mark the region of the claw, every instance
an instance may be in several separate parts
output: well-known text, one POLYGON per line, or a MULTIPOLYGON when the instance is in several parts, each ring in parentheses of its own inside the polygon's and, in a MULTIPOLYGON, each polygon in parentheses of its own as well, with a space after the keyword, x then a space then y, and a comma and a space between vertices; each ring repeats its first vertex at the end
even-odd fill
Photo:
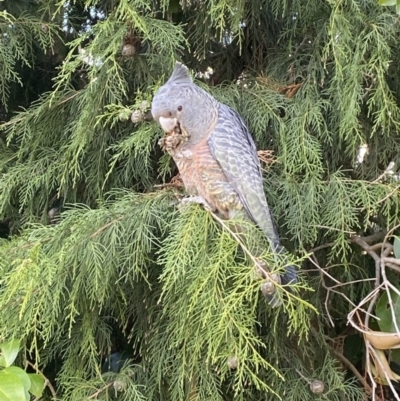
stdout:
POLYGON ((181 205, 186 205, 192 203, 194 203, 199 204, 203 206, 205 210, 212 212, 216 211, 210 205, 203 197, 199 196, 194 196, 192 197, 183 198, 181 201, 181 205))

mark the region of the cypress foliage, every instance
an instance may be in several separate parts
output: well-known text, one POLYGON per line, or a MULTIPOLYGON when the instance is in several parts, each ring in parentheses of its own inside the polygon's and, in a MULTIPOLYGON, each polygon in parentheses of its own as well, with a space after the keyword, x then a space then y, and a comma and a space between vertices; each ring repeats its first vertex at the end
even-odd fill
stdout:
MULTIPOLYGON (((365 304, 348 326, 348 315, 381 282, 373 251, 378 243, 391 244, 399 233, 400 205, 399 167, 400 143, 400 23, 394 9, 379 6, 376 0, 271 0, 159 1, 131 0, 5 0, 0 2, 0 130, 0 221, 4 238, 0 243, 0 341, 18 337, 25 348, 24 359, 37 364, 53 385, 59 400, 80 401, 85 399, 152 400, 359 400, 380 392, 367 376, 368 344, 354 325, 377 327, 376 319, 365 319, 365 304), (275 309, 266 303, 251 259, 229 230, 199 206, 177 207, 177 197, 183 193, 176 179, 177 169, 156 143, 164 135, 156 123, 146 118, 131 120, 131 115, 146 115, 154 92, 168 78, 176 59, 184 62, 192 71, 199 85, 242 114, 259 148, 263 162, 266 194, 281 237, 302 277, 292 292, 277 288, 284 305, 275 309), (104 365, 116 351, 128 355, 121 372, 104 372, 104 365), (313 379, 325 384, 322 395, 315 390, 313 379)), ((265 246, 264 260, 271 258, 257 229, 250 226, 247 235, 265 246)), ((397 288, 398 274, 390 269, 387 281, 397 288)), ((55 396, 47 389, 45 399, 55 396)))

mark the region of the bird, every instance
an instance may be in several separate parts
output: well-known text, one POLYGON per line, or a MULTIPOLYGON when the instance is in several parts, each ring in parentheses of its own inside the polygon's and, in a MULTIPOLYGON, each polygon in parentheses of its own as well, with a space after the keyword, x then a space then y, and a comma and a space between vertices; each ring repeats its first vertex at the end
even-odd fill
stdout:
MULTIPOLYGON (((201 204, 208 210, 215 212, 224 220, 232 220, 241 213, 260 228, 266 236, 272 251, 276 254, 287 254, 286 250, 282 245, 268 205, 264 190, 262 172, 255 144, 248 128, 241 116, 234 110, 218 100, 194 83, 187 66, 177 61, 172 74, 165 84, 158 89, 152 100, 151 111, 153 118, 166 134, 160 141, 160 145, 170 154, 175 161, 189 198, 183 199, 184 203, 195 202, 201 204)), ((291 285, 297 282, 297 274, 295 266, 289 264, 278 278, 281 285, 291 285)), ((268 300, 270 294, 267 285, 263 293, 268 300)))

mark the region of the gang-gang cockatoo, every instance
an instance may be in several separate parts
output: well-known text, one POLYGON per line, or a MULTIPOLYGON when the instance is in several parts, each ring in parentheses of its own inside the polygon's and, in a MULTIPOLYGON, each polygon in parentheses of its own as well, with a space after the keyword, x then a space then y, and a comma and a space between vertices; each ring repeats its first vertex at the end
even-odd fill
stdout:
MULTIPOLYGON (((157 92, 154 97, 151 110, 153 117, 167 134, 162 141, 164 149, 171 154, 177 166, 186 189, 191 196, 185 200, 201 203, 224 219, 230 220, 239 213, 244 213, 246 217, 258 225, 265 234, 274 254, 287 252, 280 244, 279 236, 273 222, 264 192, 261 168, 254 142, 244 121, 233 109, 221 103, 194 83, 186 66, 177 62, 170 78, 157 92)), ((281 284, 295 283, 297 279, 295 266, 285 266, 285 272, 280 278, 281 284)))

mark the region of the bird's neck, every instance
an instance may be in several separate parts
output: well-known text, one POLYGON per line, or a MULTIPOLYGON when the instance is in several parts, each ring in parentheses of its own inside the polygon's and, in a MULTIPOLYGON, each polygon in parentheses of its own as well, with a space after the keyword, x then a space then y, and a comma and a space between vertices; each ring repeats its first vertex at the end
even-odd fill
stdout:
POLYGON ((200 110, 196 113, 191 122, 191 128, 186 130, 184 126, 181 127, 188 137, 187 146, 192 146, 196 145, 204 140, 208 139, 208 138, 214 129, 217 123, 218 119, 218 107, 213 107, 208 109, 208 113, 202 113, 200 110))

